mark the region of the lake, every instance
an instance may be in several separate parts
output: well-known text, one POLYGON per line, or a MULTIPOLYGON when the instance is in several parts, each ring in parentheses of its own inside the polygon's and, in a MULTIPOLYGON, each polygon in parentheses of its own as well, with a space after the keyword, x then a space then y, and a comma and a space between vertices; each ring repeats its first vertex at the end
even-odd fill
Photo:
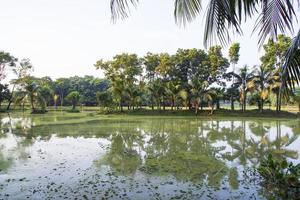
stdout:
POLYGON ((1 114, 0 153, 0 199, 138 199, 270 199, 270 191, 261 186, 252 167, 257 167, 262 159, 269 154, 279 159, 286 159, 295 163, 300 163, 299 155, 300 149, 300 120, 293 120, 216 118, 212 119, 208 117, 165 117, 101 116, 83 113, 77 114, 55 113, 43 115, 1 114))

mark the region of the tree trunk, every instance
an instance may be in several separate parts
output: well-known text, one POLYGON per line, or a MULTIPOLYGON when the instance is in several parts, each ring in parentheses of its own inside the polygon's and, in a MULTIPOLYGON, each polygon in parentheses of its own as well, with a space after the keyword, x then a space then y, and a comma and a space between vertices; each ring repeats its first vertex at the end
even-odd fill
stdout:
POLYGON ((13 95, 15 87, 15 85, 14 83, 12 90, 9 100, 9 102, 6 110, 9 110, 12 102, 13 102, 13 95))
POLYGON ((234 110, 234 105, 233 94, 230 99, 231 103, 231 110, 234 110))
POLYGON ((119 104, 121 112, 123 112, 122 100, 121 98, 119 104))
POLYGON ((261 114, 263 111, 264 101, 265 100, 261 99, 261 103, 260 110, 261 114))
POLYGON ((211 106, 211 110, 210 115, 212 115, 214 111, 214 103, 212 101, 211 106))
POLYGON ((151 104, 152 112, 154 109, 154 102, 153 95, 151 95, 151 104))
POLYGON ((32 112, 33 111, 35 111, 34 103, 32 97, 30 101, 31 101, 32 112))
POLYGON ((246 95, 243 100, 244 101, 243 104, 243 111, 246 111, 246 95))
POLYGON ((219 110, 220 108, 220 103, 219 98, 216 102, 216 109, 219 110))
POLYGON ((61 100, 60 105, 61 103, 60 107, 61 105, 61 112, 63 108, 63 101, 64 97, 63 99, 63 93, 61 91, 61 100))
POLYGON ((279 93, 276 92, 276 111, 278 114, 279 110, 279 93))

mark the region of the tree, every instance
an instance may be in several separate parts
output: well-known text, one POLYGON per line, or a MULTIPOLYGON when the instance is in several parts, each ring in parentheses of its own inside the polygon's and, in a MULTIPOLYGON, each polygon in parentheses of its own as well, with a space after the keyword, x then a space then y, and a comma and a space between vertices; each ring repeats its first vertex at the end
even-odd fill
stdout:
POLYGON ((59 95, 61 110, 64 103, 64 98, 68 95, 70 88, 70 80, 66 78, 60 78, 56 80, 54 84, 55 89, 54 89, 56 94, 57 92, 59 95))
POLYGON ((67 100, 71 102, 72 106, 72 107, 73 112, 76 108, 76 104, 77 105, 80 99, 80 95, 79 92, 75 91, 73 91, 69 93, 66 97, 67 100))
POLYGON ((179 96, 180 90, 181 92, 180 86, 177 82, 173 81, 169 81, 167 84, 166 92, 171 102, 171 110, 173 111, 174 108, 177 100, 179 96))
POLYGON ((5 80, 6 74, 6 67, 9 66, 14 66, 16 61, 17 61, 17 59, 13 57, 13 56, 6 52, 2 51, 0 51, 0 83, 4 78, 5 80))
POLYGON ((134 87, 131 87, 136 84, 138 80, 137 78, 141 75, 142 71, 141 63, 136 54, 130 54, 122 53, 124 54, 117 55, 114 57, 112 61, 106 61, 106 62, 102 60, 97 61, 95 65, 96 69, 101 69, 103 70, 106 77, 111 83, 112 89, 112 93, 119 102, 119 105, 122 112, 123 110, 123 103, 125 95, 125 90, 132 92, 133 92, 134 87))
POLYGON ((54 107, 56 111, 57 109, 57 102, 59 98, 59 95, 55 94, 53 96, 54 107))
POLYGON ((30 75, 30 73, 33 69, 33 67, 29 59, 22 59, 21 61, 13 65, 12 66, 12 70, 14 74, 16 77, 16 79, 13 79, 11 82, 13 85, 10 97, 9 98, 8 104, 7 106, 7 110, 9 110, 12 102, 13 102, 15 88, 19 80, 23 79, 30 75))
POLYGON ((33 77, 27 76, 29 77, 24 78, 20 83, 24 89, 25 91, 25 93, 24 94, 28 96, 32 110, 32 113, 35 113, 36 111, 35 103, 36 103, 37 94, 39 86, 36 79, 33 77))
POLYGON ((50 101, 52 96, 53 96, 53 90, 47 85, 42 85, 38 88, 38 89, 37 93, 38 92, 37 96, 39 103, 41 106, 42 111, 45 112, 48 105, 50 101))
POLYGON ((112 94, 108 91, 101 91, 103 92, 98 91, 96 94, 98 105, 100 108, 101 106, 105 108, 106 107, 110 105, 112 100, 111 95, 112 94))
POLYGON ((4 100, 8 100, 10 96, 10 92, 8 87, 10 86, 7 84, 1 84, 0 82, 0 109, 2 104, 2 103, 4 100))
MULTIPOLYGON (((249 82, 253 80, 254 74, 251 70, 249 73, 249 67, 245 65, 244 67, 239 70, 239 73, 235 73, 233 72, 227 74, 230 76, 235 77, 235 81, 232 87, 241 89, 240 90, 240 100, 242 104, 242 110, 244 111, 246 110, 246 106, 247 92, 248 92, 250 88, 248 86, 249 82)), ((233 93, 231 96, 231 100, 233 100, 233 93)))
POLYGON ((254 84, 252 84, 256 89, 258 92, 260 100, 260 112, 263 112, 263 108, 265 100, 268 98, 270 89, 269 87, 270 81, 272 77, 272 72, 268 69, 265 67, 261 65, 257 70, 256 68, 255 74, 252 80, 254 84))
POLYGON ((143 65, 144 64, 146 71, 146 77, 148 80, 148 92, 150 93, 150 97, 151 105, 152 110, 154 110, 154 89, 152 90, 151 86, 155 80, 156 76, 156 71, 154 70, 158 67, 160 60, 159 55, 157 54, 153 54, 149 52, 144 57, 142 60, 143 65))
MULTIPOLYGON (((259 39, 258 43, 262 45, 266 39, 270 38, 277 39, 278 32, 284 33, 289 32, 293 33, 294 17, 297 17, 295 10, 298 1, 286 0, 271 0, 267 1, 261 0, 249 0, 227 1, 209 0, 207 10, 205 14, 206 22, 204 30, 204 41, 205 47, 217 38, 222 44, 227 44, 230 39, 230 29, 235 33, 241 34, 242 32, 241 25, 254 16, 257 16, 256 23, 254 27, 254 31, 258 31, 259 39)), ((294 55, 299 52, 300 44, 300 30, 294 39, 285 57, 284 65, 280 67, 282 71, 281 81, 285 84, 283 85, 293 88, 295 83, 300 83, 300 71, 299 73, 300 60, 299 56, 294 55)), ((195 19, 201 12, 202 4, 202 0, 176 0, 174 4, 175 10, 174 8, 175 21, 179 24, 185 24, 195 19)), ((124 18, 128 17, 131 4, 135 5, 140 1, 136 0, 111 0, 111 11, 113 20, 120 18, 124 18)))
MULTIPOLYGON (((229 51, 229 56, 230 62, 232 65, 232 72, 234 75, 235 71, 235 66, 238 62, 240 54, 239 56, 239 53, 240 47, 239 43, 234 43, 230 46, 229 51)), ((231 100, 231 109, 234 110, 234 104, 233 95, 230 100, 231 100)), ((234 77, 235 79, 235 77, 233 76, 232 82, 233 86, 235 83, 234 77)))
POLYGON ((276 97, 276 110, 278 113, 281 109, 281 92, 282 88, 281 79, 282 74, 281 70, 281 66, 283 66, 284 62, 284 58, 287 52, 289 47, 291 44, 291 38, 283 35, 281 35, 283 34, 279 35, 277 41, 272 40, 274 39, 269 39, 267 43, 263 46, 264 50, 264 54, 261 58, 262 66, 266 69, 273 72, 273 78, 272 91, 275 93, 276 97))

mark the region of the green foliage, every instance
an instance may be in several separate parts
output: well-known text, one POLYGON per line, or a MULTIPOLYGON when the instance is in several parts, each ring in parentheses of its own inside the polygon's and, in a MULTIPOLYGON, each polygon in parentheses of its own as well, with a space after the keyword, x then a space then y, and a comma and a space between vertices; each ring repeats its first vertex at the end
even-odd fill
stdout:
POLYGON ((236 64, 238 63, 239 58, 240 54, 239 56, 240 44, 238 43, 234 43, 230 46, 229 51, 229 58, 231 63, 236 64))
POLYGON ((72 110, 76 110, 76 106, 79 102, 81 96, 80 96, 79 92, 75 91, 70 92, 67 96, 66 99, 71 102, 72 106, 72 110))
POLYGON ((10 92, 8 87, 10 86, 7 84, 1 84, 0 82, 0 105, 1 107, 1 103, 5 100, 8 100, 10 96, 10 92))
POLYGON ((266 192, 273 197, 280 197, 286 199, 293 199, 299 195, 300 181, 300 164, 296 165, 292 163, 288 163, 286 160, 278 161, 273 158, 271 154, 269 154, 268 158, 264 160, 258 168, 258 172, 263 179, 263 183, 266 188, 266 192))
POLYGON ((11 66, 11 67, 15 65, 15 63, 17 60, 17 59, 13 57, 13 56, 6 52, 2 51, 0 51, 0 81, 2 81, 6 76, 6 68, 7 66, 11 66))
POLYGON ((108 91, 104 91, 102 92, 97 92, 96 95, 97 101, 99 106, 106 107, 110 106, 112 104, 112 100, 111 93, 108 91))

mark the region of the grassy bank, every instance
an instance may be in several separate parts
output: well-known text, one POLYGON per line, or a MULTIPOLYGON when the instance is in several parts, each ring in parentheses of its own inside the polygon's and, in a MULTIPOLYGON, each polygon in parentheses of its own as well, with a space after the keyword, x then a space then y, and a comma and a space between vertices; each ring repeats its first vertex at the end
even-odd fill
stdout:
MULTIPOLYGON (((127 116, 148 117, 185 117, 210 118, 241 118, 239 117, 248 118, 256 118, 289 119, 293 119, 300 118, 300 114, 292 111, 287 111, 285 110, 278 113, 274 110, 267 109, 262 112, 256 109, 249 109, 244 112, 240 110, 235 110, 223 109, 215 110, 213 114, 210 113, 210 110, 206 109, 199 111, 197 115, 192 111, 183 109, 181 110, 171 110, 170 108, 166 108, 166 110, 152 110, 146 107, 142 109, 128 110, 124 109, 123 112, 113 110, 107 111, 102 110, 97 107, 78 107, 79 113, 69 113, 70 107, 65 107, 54 109, 53 107, 49 107, 47 112, 44 114, 37 114, 39 115, 43 115, 43 117, 49 116, 50 117, 54 115, 61 114, 65 114, 69 116, 73 116, 75 118, 79 118, 86 117, 90 118, 95 119, 96 116, 102 116, 106 118, 114 117, 118 118, 120 117, 127 116)), ((14 115, 21 115, 23 114, 30 115, 31 111, 28 107, 24 112, 16 109, 8 112, 14 115)), ((2 113, 6 113, 6 110, 2 110, 2 113)))

